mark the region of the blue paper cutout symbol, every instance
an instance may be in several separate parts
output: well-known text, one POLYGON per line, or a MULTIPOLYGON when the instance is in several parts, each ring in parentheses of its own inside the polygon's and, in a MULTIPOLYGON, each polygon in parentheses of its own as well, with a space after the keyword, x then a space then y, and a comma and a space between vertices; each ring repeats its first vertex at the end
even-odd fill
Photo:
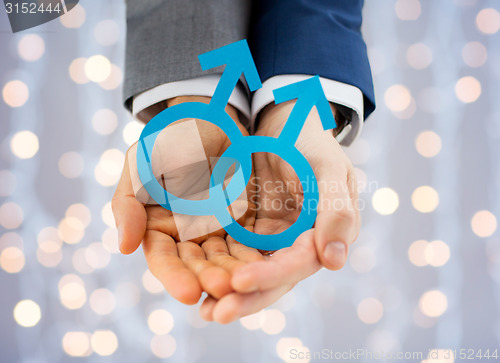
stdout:
POLYGON ((214 215, 228 234, 239 242, 251 247, 263 250, 276 250, 291 246, 299 235, 313 226, 317 213, 316 208, 308 208, 310 201, 319 201, 317 182, 313 170, 305 158, 294 145, 311 109, 316 106, 325 130, 337 127, 329 104, 323 92, 318 76, 274 90, 275 102, 279 103, 294 99, 298 99, 279 137, 251 136, 244 136, 231 118, 225 111, 228 100, 242 73, 245 77, 250 90, 254 91, 262 87, 260 79, 246 40, 242 40, 200 55, 199 60, 203 70, 226 65, 220 80, 209 104, 197 102, 182 103, 166 109, 153 118, 145 127, 140 136, 137 151, 137 166, 140 179, 148 193, 158 204, 175 213, 197 216, 207 216, 214 215), (231 144, 214 167, 210 180, 209 198, 201 200, 190 200, 177 197, 166 190, 160 185, 152 171, 151 158, 155 141, 159 133, 166 127, 174 122, 186 118, 200 119, 210 122, 222 129, 230 140, 231 144), (265 152, 274 153, 288 163, 295 171, 300 182, 309 184, 309 188, 304 188, 304 199, 298 219, 286 230, 277 234, 263 235, 250 232, 235 221, 227 209, 244 191, 250 179, 252 170, 252 153, 265 152), (236 170, 229 184, 224 188, 224 179, 230 167, 236 164, 236 170))

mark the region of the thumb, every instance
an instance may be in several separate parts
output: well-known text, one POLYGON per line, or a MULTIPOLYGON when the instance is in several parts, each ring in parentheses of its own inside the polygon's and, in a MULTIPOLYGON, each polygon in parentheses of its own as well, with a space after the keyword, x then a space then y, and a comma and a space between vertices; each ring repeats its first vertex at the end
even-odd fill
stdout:
POLYGON ((118 233, 120 251, 125 254, 129 254, 135 251, 140 245, 145 234, 146 229, 147 217, 145 209, 141 202, 136 199, 132 183, 132 178, 129 167, 129 158, 135 161, 135 148, 131 147, 127 153, 121 177, 112 200, 112 208, 118 233))
POLYGON ((354 204, 351 197, 354 194, 349 190, 353 184, 348 179, 350 174, 342 164, 332 165, 328 168, 321 168, 322 172, 318 173, 319 202, 318 207, 318 214, 315 225, 315 243, 318 257, 323 266, 332 270, 337 270, 343 267, 347 259, 349 245, 353 242, 357 235, 360 228, 360 219, 358 210, 354 208, 354 204))

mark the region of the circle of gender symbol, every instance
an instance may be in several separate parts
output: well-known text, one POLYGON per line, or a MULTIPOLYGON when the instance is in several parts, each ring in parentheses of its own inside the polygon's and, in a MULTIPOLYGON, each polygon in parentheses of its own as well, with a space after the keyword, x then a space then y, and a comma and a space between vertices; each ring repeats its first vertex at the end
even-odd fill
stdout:
POLYGON ((140 135, 137 152, 137 166, 140 179, 150 196, 163 207, 175 213, 197 216, 205 216, 214 215, 229 235, 239 242, 251 247, 263 250, 275 250, 290 246, 300 234, 313 226, 317 215, 318 191, 317 182, 313 171, 306 159, 294 146, 295 142, 312 107, 316 106, 325 130, 335 128, 335 122, 328 102, 325 97, 318 77, 312 77, 306 80, 275 90, 274 94, 276 103, 298 99, 291 114, 278 138, 259 136, 244 136, 231 118, 225 111, 225 107, 236 84, 243 72, 251 92, 261 87, 261 82, 246 41, 242 40, 201 55, 199 59, 203 70, 227 64, 209 104, 197 102, 182 103, 166 109, 153 118, 145 127, 140 135), (213 170, 210 180, 209 198, 201 200, 190 200, 177 197, 163 188, 153 174, 151 158, 156 138, 165 127, 179 120, 188 118, 200 119, 210 122, 222 129, 232 143, 218 161, 213 170), (303 188, 303 202, 299 217, 287 230, 277 234, 263 235, 250 232, 238 223, 231 215, 228 208, 244 191, 250 179, 252 171, 252 154, 258 152, 267 152, 275 154, 291 165, 302 185, 307 184, 308 188, 303 188), (236 164, 236 168, 229 184, 224 189, 224 178, 231 167, 236 164))

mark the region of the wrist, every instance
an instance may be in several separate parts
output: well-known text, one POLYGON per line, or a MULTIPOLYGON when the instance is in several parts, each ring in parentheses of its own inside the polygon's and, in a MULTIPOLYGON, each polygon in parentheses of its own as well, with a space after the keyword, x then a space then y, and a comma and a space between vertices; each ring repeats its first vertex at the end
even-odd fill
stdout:
MULTIPOLYGON (((190 102, 210 103, 212 97, 202 96, 177 96, 157 103, 141 111, 137 114, 137 118, 142 122, 147 123, 154 117, 161 112, 167 108, 183 103, 190 102)), ((228 104, 226 107, 226 111, 233 120, 240 126, 240 121, 239 114, 238 110, 234 107, 228 104)))
MULTIPOLYGON (((258 135, 263 135, 275 137, 278 137, 289 117, 295 105, 295 100, 288 101, 278 104, 272 103, 268 105, 259 113, 258 120, 258 127, 256 133, 258 135)), ((308 133, 318 133, 332 135, 332 133, 334 137, 340 133, 346 124, 346 119, 340 113, 335 104, 330 102, 330 106, 336 122, 337 127, 332 130, 324 130, 320 122, 319 117, 310 117, 314 114, 318 115, 315 107, 307 118, 312 120, 310 121, 306 121, 305 132, 308 133)))

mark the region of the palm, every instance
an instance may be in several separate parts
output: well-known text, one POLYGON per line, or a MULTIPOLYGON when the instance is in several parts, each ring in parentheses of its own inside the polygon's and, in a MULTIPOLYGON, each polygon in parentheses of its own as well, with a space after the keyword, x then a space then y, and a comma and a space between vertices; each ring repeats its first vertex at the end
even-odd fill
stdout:
POLYGON ((286 187, 292 185, 298 185, 298 178, 290 169, 289 165, 274 155, 265 153, 257 153, 254 157, 257 190, 259 190, 258 205, 255 226, 255 232, 261 234, 274 234, 279 233, 287 229, 297 218, 300 211, 298 207, 302 199, 302 194, 300 190, 296 190, 286 187))
MULTIPOLYGON (((221 228, 214 217, 197 217, 174 214, 158 205, 143 205, 135 196, 142 194, 134 186, 134 172, 130 173, 129 162, 125 163, 124 171, 113 200, 113 209, 119 232, 122 253, 131 253, 143 242, 143 248, 150 270, 163 284, 168 292, 179 301, 189 304, 195 304, 205 290, 209 295, 200 308, 203 318, 225 323, 258 311, 274 302, 299 282, 317 271, 322 265, 331 269, 338 269, 344 264, 347 247, 343 251, 336 251, 328 257, 326 245, 331 241, 340 241, 348 246, 356 237, 360 224, 358 214, 347 208, 338 210, 321 202, 342 200, 350 207, 357 199, 350 162, 332 136, 321 129, 318 114, 312 111, 296 145, 311 165, 319 181, 336 183, 345 189, 338 192, 331 192, 320 187, 318 215, 314 228, 303 233, 291 246, 266 256, 257 250, 238 243, 221 228)), ((250 183, 246 190, 248 199, 239 200, 231 205, 231 214, 244 227, 259 234, 273 234, 280 233, 294 223, 300 213, 303 193, 298 179, 292 167, 275 155, 258 153, 254 157, 254 171, 258 183, 250 183), (252 186, 257 186, 256 209, 247 200, 254 201, 252 186), (243 212, 237 213, 241 204, 243 212)), ((207 185, 215 158, 220 157, 231 143, 225 134, 214 125, 198 120, 196 135, 203 145, 196 150, 191 147, 196 144, 193 134, 182 133, 160 143, 167 146, 182 139, 183 144, 175 148, 170 147, 160 163, 154 175, 163 175, 160 180, 169 192, 187 199, 206 199, 207 188, 199 188, 200 185, 207 185), (200 167, 202 159, 209 162, 208 167, 200 167)), ((257 134, 277 138, 294 104, 284 103, 264 114, 257 134)), ((246 135, 233 108, 232 117, 246 135)))
MULTIPOLYGON (((147 219, 145 238, 143 244, 145 255, 152 273, 160 279, 168 291, 178 300, 188 303, 195 303, 204 291, 216 298, 220 298, 232 291, 230 280, 232 271, 244 264, 264 258, 257 250, 242 245, 230 238, 214 216, 193 216, 176 214, 158 205, 149 205, 145 207, 147 219)), ((170 135, 173 140, 183 140, 184 144, 169 151, 169 159, 158 155, 158 160, 164 161, 154 175, 162 174, 158 178, 169 192, 181 198, 197 200, 207 199, 211 172, 215 162, 224 152, 230 143, 226 136, 216 127, 208 123, 197 120, 196 135, 181 129, 182 135, 170 135), (197 149, 193 146, 197 141, 203 144, 197 149)), ((255 219, 254 209, 249 207, 247 198, 240 198, 232 204, 229 213, 244 227, 252 229, 255 219)), ((160 145, 170 145, 169 140, 161 140, 160 145)), ((252 192, 249 186, 246 191, 249 197, 252 192)), ((164 135, 168 135, 168 126, 164 135)))
MULTIPOLYGON (((345 255, 340 252, 330 255, 333 259, 326 260, 324 253, 328 241, 343 241, 347 244, 354 240, 359 230, 359 215, 352 206, 356 203, 357 197, 351 164, 331 134, 322 130, 317 113, 312 111, 295 146, 306 158, 311 165, 319 182, 319 195, 318 216, 314 228, 305 232, 299 236, 292 246, 275 252, 265 260, 244 266, 235 273, 232 279, 232 286, 237 292, 229 294, 218 301, 209 297, 202 306, 201 313, 207 319, 222 322, 229 322, 239 317, 254 313, 270 305, 301 281, 319 270, 322 265, 332 269, 341 268, 345 261, 345 255), (339 202, 340 208, 336 209, 333 202, 339 202)), ((256 234, 273 234, 282 232, 295 222, 302 208, 303 192, 299 179, 290 165, 274 154, 256 153, 254 157, 258 194, 256 220, 254 226, 256 234)), ((266 113, 262 120, 257 135, 275 137, 279 135, 293 104, 289 103, 274 107, 274 112, 266 113)))

